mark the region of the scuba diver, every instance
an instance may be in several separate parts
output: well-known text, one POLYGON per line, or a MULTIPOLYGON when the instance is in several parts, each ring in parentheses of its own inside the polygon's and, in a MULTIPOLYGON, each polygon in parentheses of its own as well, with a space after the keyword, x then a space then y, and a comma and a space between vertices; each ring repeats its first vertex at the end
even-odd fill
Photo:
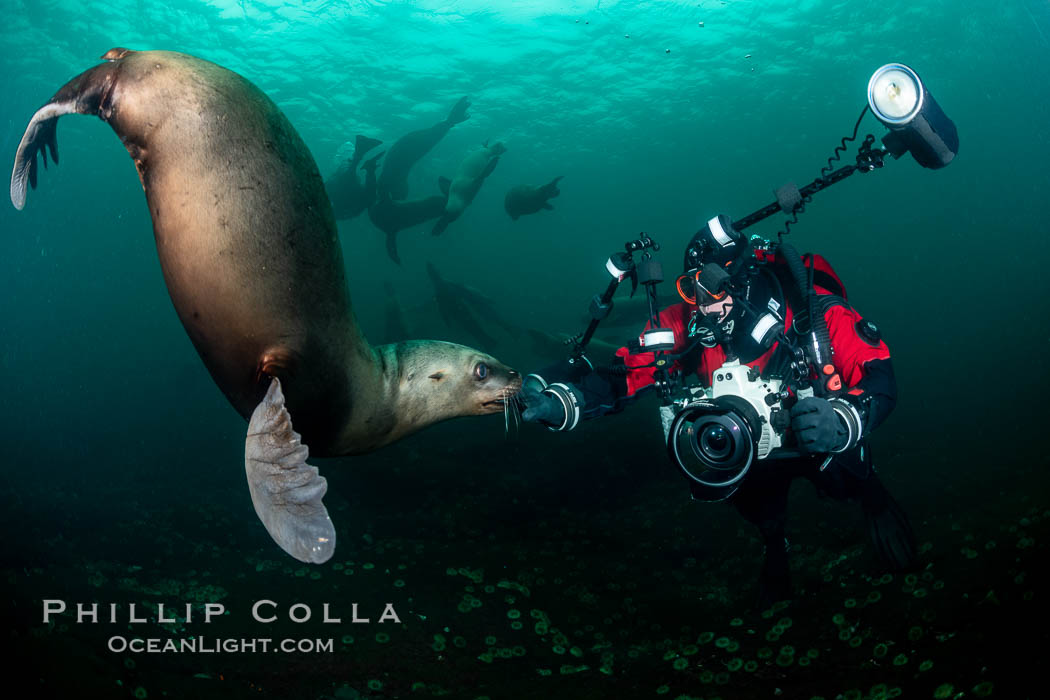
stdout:
POLYGON ((789 486, 796 477, 808 478, 824 496, 860 502, 872 541, 883 565, 894 572, 913 568, 917 560, 915 537, 907 517, 875 473, 868 437, 894 409, 897 391, 890 354, 877 325, 863 318, 846 300, 845 288, 829 264, 818 255, 799 256, 789 244, 771 245, 735 230, 729 217, 713 217, 689 242, 677 290, 683 300, 657 313, 655 304, 645 332, 631 346, 617 349, 613 367, 600 367, 581 355, 526 377, 520 396, 523 421, 540 423, 555 431, 573 430, 579 421, 617 412, 644 392, 665 387, 695 374, 703 392, 730 380, 760 388, 751 403, 737 396, 692 403, 691 425, 662 412, 665 434, 674 435, 677 426, 705 467, 691 471, 684 467, 695 500, 727 501, 760 532, 766 550, 759 582, 759 609, 790 597, 786 512, 789 486), (746 452, 746 466, 734 472, 726 466, 746 452), (646 342, 647 332, 663 333, 662 346, 646 342), (758 437, 739 448, 735 440, 752 433, 758 437), (769 440, 785 446, 768 452, 769 440))

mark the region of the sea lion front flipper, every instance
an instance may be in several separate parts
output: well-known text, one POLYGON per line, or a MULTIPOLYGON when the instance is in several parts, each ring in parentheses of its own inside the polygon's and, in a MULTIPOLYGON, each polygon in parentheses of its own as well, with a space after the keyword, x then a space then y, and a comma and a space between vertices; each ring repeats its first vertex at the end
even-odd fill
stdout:
POLYGON ((367 172, 373 172, 377 166, 378 161, 385 153, 385 151, 382 151, 363 163, 360 167, 367 172))
POLYGON ((397 231, 386 231, 386 248, 389 256, 396 264, 401 265, 401 261, 399 257, 397 246, 397 231))
POLYGON ((335 548, 335 530, 322 501, 327 489, 326 480, 319 475, 317 468, 305 463, 310 451, 300 440, 300 435, 293 430, 291 417, 285 406, 279 380, 274 377, 264 399, 255 409, 249 423, 245 449, 245 466, 251 497, 256 513, 271 536, 284 551, 299 560, 308 563, 323 563, 331 557, 335 548))
POLYGON ((485 179, 492 174, 499 161, 499 156, 497 155, 490 159, 479 179, 485 179))
POLYGON ((359 160, 369 151, 382 144, 381 140, 375 139, 359 134, 355 138, 355 149, 354 156, 359 160))
POLYGON ((440 176, 438 178, 438 183, 439 189, 446 198, 448 197, 450 192, 451 181, 448 177, 440 176))
POLYGON ((543 202, 545 203, 541 207, 545 210, 552 210, 555 208, 548 202, 543 202))
POLYGON ((445 231, 449 224, 455 219, 446 214, 436 221, 431 231, 432 235, 438 236, 445 231))

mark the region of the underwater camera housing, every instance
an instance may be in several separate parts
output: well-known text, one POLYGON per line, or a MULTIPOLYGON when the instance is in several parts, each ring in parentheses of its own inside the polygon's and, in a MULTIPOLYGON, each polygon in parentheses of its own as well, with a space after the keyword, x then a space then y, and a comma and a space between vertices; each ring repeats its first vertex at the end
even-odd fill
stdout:
POLYGON ((699 500, 720 501, 732 495, 755 461, 772 457, 797 455, 794 450, 783 450, 784 435, 791 421, 782 405, 782 380, 777 378, 761 378, 759 371, 733 360, 727 362, 714 372, 711 388, 690 387, 691 395, 674 401, 672 405, 661 408, 669 457, 689 480, 693 496, 699 500))

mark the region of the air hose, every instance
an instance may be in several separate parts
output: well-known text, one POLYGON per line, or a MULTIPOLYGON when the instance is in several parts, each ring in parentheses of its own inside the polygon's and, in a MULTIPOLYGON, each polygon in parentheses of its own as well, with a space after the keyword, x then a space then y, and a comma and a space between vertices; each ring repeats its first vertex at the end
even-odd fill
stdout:
POLYGON ((807 308, 809 320, 809 334, 813 341, 806 344, 806 352, 819 373, 829 374, 826 368, 831 366, 831 340, 824 315, 819 311, 816 292, 810 282, 806 267, 797 251, 788 243, 781 242, 778 246, 778 251, 783 257, 807 308))

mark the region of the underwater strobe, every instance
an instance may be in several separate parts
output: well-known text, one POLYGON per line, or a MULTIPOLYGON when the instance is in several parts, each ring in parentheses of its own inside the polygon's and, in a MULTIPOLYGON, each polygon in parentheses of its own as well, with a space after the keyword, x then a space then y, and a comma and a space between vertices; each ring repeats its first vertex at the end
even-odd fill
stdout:
POLYGON ((873 113, 891 132, 882 138, 883 143, 895 158, 909 151, 917 162, 925 168, 938 169, 950 163, 958 152, 959 142, 956 128, 926 88, 915 71, 903 64, 893 63, 880 67, 871 77, 868 87, 868 103, 873 113))

